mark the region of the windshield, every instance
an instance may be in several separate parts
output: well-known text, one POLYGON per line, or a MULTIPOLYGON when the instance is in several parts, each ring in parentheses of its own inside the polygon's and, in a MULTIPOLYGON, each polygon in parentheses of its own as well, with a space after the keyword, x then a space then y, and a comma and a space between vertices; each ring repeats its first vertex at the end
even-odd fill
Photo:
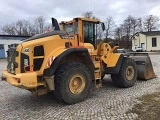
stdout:
POLYGON ((65 24, 64 27, 65 31, 69 34, 78 34, 78 24, 76 23, 75 22, 73 26, 73 22, 72 24, 65 24))

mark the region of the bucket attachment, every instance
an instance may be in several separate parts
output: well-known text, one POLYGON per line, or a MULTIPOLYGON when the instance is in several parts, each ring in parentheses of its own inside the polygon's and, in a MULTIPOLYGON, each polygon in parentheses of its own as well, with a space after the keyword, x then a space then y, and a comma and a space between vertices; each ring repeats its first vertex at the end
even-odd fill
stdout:
POLYGON ((154 72, 152 64, 149 56, 148 53, 130 53, 129 57, 131 58, 136 62, 138 71, 137 70, 138 74, 137 77, 138 79, 147 80, 151 79, 156 77, 155 72, 154 72))

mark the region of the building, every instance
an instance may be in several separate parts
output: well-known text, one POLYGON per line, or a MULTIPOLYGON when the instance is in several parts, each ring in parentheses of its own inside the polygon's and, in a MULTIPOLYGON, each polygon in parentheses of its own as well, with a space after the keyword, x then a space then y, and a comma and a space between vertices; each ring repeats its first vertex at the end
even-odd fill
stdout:
POLYGON ((29 38, 31 36, 26 36, 12 35, 0 35, 0 58, 6 58, 7 57, 7 53, 6 52, 8 49, 8 45, 15 43, 17 43, 21 41, 22 40, 29 38))
POLYGON ((143 51, 159 51, 160 49, 160 31, 152 31, 148 32, 138 32, 131 37, 132 43, 132 47, 137 46, 138 46, 142 47, 143 51))

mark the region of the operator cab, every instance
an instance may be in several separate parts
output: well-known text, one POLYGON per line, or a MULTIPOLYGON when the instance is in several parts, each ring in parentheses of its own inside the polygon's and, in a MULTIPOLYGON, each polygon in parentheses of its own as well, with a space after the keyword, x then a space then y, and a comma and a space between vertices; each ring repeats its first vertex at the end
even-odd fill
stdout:
POLYGON ((62 30, 66 31, 69 35, 77 35, 82 38, 83 38, 85 44, 86 43, 91 43, 94 47, 95 49, 97 45, 98 34, 99 32, 103 32, 105 28, 104 23, 103 23, 98 20, 86 18, 75 18, 71 21, 67 22, 62 22, 60 23, 62 30))

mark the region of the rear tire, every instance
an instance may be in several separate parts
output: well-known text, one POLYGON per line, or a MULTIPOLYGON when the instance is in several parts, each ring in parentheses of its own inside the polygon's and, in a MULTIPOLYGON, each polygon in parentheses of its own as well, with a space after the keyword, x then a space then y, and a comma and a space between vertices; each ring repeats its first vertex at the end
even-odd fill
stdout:
POLYGON ((56 70, 55 79, 55 87, 54 94, 57 99, 62 102, 64 102, 68 104, 72 104, 83 101, 88 95, 89 93, 91 82, 91 75, 89 71, 86 66, 80 63, 74 62, 72 63, 68 63, 61 65, 57 71, 56 70))
POLYGON ((123 60, 121 68, 118 74, 111 74, 111 78, 113 82, 116 86, 126 88, 134 86, 135 83, 137 78, 137 67, 135 62, 133 62, 135 61, 129 58, 124 58, 124 60, 123 60))

